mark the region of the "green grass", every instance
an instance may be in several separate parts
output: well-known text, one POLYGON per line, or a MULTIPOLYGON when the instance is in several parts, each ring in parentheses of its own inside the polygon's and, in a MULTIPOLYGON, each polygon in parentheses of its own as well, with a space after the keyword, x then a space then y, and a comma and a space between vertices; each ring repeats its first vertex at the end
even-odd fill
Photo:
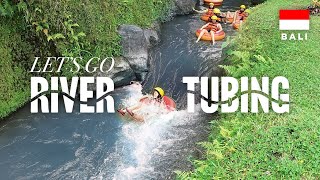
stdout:
MULTIPOLYGON (((290 83, 290 114, 277 114, 273 113, 265 114, 245 114, 237 113, 221 115, 221 120, 212 122, 212 131, 208 142, 202 143, 206 150, 206 157, 202 160, 194 161, 195 170, 191 172, 179 172, 178 177, 182 179, 257 179, 320 179, 320 173, 320 95, 320 40, 320 16, 311 16, 311 28, 308 32, 309 40, 305 41, 281 41, 278 26, 278 9, 303 9, 309 4, 310 0, 268 0, 267 2, 256 7, 246 23, 232 44, 232 50, 248 52, 252 55, 261 55, 272 59, 272 64, 255 63, 241 73, 230 73, 244 76, 255 77, 269 76, 271 78, 278 76, 286 76, 290 83)), ((232 56, 226 60, 232 61, 232 56)))

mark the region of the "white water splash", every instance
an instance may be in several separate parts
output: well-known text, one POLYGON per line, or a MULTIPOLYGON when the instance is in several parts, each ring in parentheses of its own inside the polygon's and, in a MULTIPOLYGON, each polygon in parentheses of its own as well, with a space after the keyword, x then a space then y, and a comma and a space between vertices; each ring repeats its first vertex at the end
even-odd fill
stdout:
MULTIPOLYGON (((166 176, 169 172, 162 172, 155 168, 158 163, 166 166, 166 163, 170 164, 170 161, 177 161, 179 157, 174 155, 180 151, 185 150, 184 154, 188 154, 190 152, 186 148, 182 150, 181 149, 186 141, 190 143, 188 138, 197 136, 197 133, 193 130, 195 126, 197 126, 199 115, 198 113, 189 114, 184 110, 180 111, 176 111, 166 114, 156 113, 146 119, 144 123, 140 123, 132 121, 128 122, 122 126, 120 137, 115 149, 105 160, 104 165, 99 169, 100 173, 96 176, 92 177, 92 179, 111 179, 115 180, 138 179, 147 179, 166 176), (166 175, 160 174, 158 173, 167 173, 166 175)), ((141 91, 139 93, 131 86, 129 86, 130 93, 127 98, 123 100, 123 105, 133 105, 139 101, 137 101, 142 95, 141 91)), ((158 106, 149 106, 144 110, 158 112, 158 106)), ((199 110, 199 106, 195 107, 199 110)), ((191 142, 193 146, 195 142, 191 142)))

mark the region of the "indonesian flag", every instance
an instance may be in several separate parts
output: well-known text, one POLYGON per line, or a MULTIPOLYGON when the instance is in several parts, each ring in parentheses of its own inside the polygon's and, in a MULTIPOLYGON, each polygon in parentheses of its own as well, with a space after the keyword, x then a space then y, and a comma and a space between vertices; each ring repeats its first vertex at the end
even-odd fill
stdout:
POLYGON ((279 28, 281 30, 309 30, 309 23, 310 19, 309 14, 309 10, 280 10, 279 15, 280 13, 279 28))

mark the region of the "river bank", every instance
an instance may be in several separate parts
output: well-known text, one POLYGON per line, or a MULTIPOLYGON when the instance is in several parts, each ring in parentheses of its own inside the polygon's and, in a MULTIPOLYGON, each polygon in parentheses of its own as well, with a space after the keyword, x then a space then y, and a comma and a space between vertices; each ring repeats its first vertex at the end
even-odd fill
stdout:
POLYGON ((247 114, 235 113, 221 116, 220 121, 212 121, 212 131, 208 141, 201 144, 206 148, 206 159, 194 161, 196 169, 191 172, 179 172, 177 176, 181 178, 212 179, 218 178, 227 179, 250 179, 254 178, 281 179, 316 179, 320 176, 318 168, 319 164, 320 146, 319 138, 320 134, 319 94, 320 74, 319 54, 320 20, 319 16, 311 16, 310 22, 311 28, 307 31, 309 38, 305 41, 281 41, 278 25, 278 10, 283 9, 305 9, 311 2, 307 0, 295 0, 291 1, 281 0, 268 0, 266 3, 259 5, 253 9, 252 13, 234 41, 231 45, 231 51, 238 51, 238 54, 248 55, 249 59, 240 59, 234 56, 228 56, 226 60, 233 65, 225 68, 229 76, 240 78, 241 76, 260 77, 266 76, 272 78, 279 76, 287 77, 290 83, 290 113, 279 115, 274 113, 264 114, 247 114), (265 58, 264 62, 254 58, 254 55, 260 55, 265 58))

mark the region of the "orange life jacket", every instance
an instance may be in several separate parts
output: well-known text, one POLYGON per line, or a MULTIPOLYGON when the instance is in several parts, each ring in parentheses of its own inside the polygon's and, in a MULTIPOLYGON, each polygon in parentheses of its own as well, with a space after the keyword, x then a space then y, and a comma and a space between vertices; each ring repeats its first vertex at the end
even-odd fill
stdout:
POLYGON ((206 15, 211 16, 213 15, 213 9, 209 8, 206 14, 206 15))
POLYGON ((209 30, 210 30, 215 32, 219 30, 218 25, 220 23, 214 23, 210 22, 208 26, 204 29, 209 30))
POLYGON ((243 11, 242 14, 239 10, 236 14, 236 20, 243 20, 245 16, 245 14, 243 11))
POLYGON ((220 14, 221 15, 213 14, 218 17, 218 18, 217 22, 221 23, 223 18, 225 18, 220 14))
POLYGON ((237 14, 238 18, 240 16, 241 17, 245 16, 245 13, 240 11, 238 11, 237 14))

